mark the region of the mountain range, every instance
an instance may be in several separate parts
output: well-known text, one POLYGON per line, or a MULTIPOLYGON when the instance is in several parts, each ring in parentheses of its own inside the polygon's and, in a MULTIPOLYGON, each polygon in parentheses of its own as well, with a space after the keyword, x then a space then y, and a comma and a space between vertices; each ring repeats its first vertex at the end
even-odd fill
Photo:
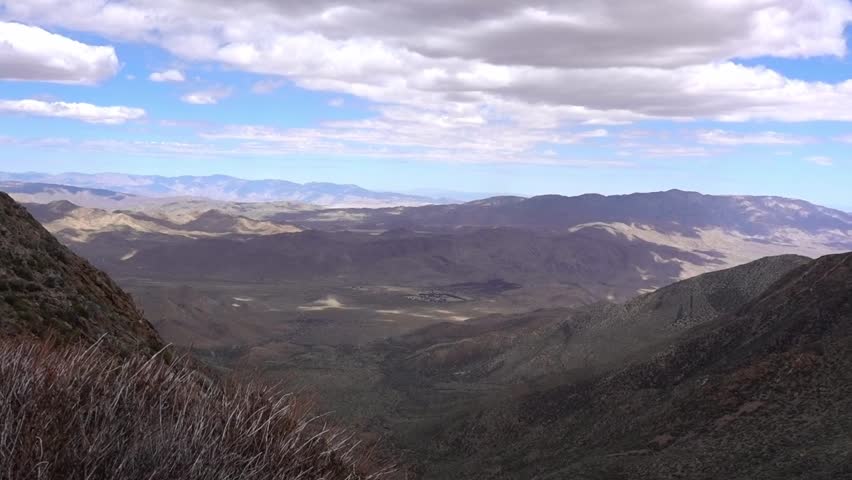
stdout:
MULTIPOLYGON (((248 180, 224 175, 168 177, 152 175, 137 175, 113 173, 88 174, 76 173, 47 174, 30 172, 26 173, 6 173, 0 173, 0 181, 42 184, 42 188, 58 185, 97 190, 89 192, 70 191, 81 196, 116 196, 102 191, 110 191, 150 198, 173 197, 193 197, 236 202, 273 202, 288 201, 327 206, 350 207, 370 207, 408 205, 423 205, 448 201, 424 196, 372 191, 357 186, 318 182, 301 184, 283 180, 248 180)), ((42 194, 41 198, 46 199, 49 191, 42 194)), ((105 205, 86 205, 99 207, 105 205)), ((35 195, 39 192, 28 192, 35 195)))

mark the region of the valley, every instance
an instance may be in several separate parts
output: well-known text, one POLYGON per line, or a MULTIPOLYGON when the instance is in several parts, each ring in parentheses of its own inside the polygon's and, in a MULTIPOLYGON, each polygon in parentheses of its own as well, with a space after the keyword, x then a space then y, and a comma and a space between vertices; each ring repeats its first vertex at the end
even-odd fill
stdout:
MULTIPOLYGON (((627 196, 499 198, 462 204, 380 209, 326 209, 306 206, 177 199, 155 206, 114 210, 75 206, 67 200, 25 204, 32 214, 68 246, 106 271, 131 294, 164 340, 188 350, 219 374, 259 378, 308 395, 324 410, 403 460, 419 478, 446 478, 453 471, 465 471, 465 478, 530 478, 532 464, 548 472, 589 472, 586 478, 607 478, 640 468, 682 435, 703 435, 664 427, 650 437, 641 415, 624 426, 639 429, 618 435, 588 394, 620 406, 652 404, 660 394, 635 385, 638 370, 650 374, 662 358, 754 301, 789 274, 809 264, 814 257, 852 249, 852 216, 799 201, 766 197, 717 197, 673 191, 627 196), (547 437, 555 422, 565 422, 580 435, 603 435, 599 441, 560 432, 584 454, 574 458, 547 437), (566 401, 589 419, 583 422, 561 406, 566 401)), ((731 402, 736 419, 759 404, 731 402)))
POLYGON ((506 1, 0 0, 0 421, 0 480, 852 480, 852 0, 506 1))

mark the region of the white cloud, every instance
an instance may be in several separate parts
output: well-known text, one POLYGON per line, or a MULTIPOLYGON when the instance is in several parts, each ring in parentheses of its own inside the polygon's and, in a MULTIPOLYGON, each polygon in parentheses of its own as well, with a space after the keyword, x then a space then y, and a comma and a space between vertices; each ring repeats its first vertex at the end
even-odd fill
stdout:
MULTIPOLYGON (((728 122, 769 121, 796 122, 819 120, 852 121, 852 81, 832 83, 797 80, 767 68, 737 64, 737 59, 767 56, 793 58, 847 54, 844 30, 852 20, 852 5, 846 0, 693 0, 638 2, 615 0, 557 1, 476 0, 455 2, 377 0, 373 2, 258 0, 246 4, 214 0, 49 0, 27 1, 0 0, 0 17, 96 33, 111 39, 153 43, 186 61, 212 63, 269 77, 252 88, 258 94, 272 90, 283 77, 298 87, 363 97, 380 105, 377 117, 365 122, 332 125, 300 132, 251 127, 262 139, 245 140, 295 146, 322 142, 321 148, 373 147, 408 154, 401 149, 419 149, 422 156, 501 161, 532 158, 551 143, 589 141, 576 135, 580 129, 658 119, 685 121, 700 119, 728 122)), ((713 129, 698 136, 700 144, 727 147, 754 144, 787 145, 806 140, 772 132, 746 134, 713 129)), ((664 145, 643 152, 652 156, 703 156, 713 152, 702 146, 664 145)), ((200 104, 216 103, 231 92, 213 89, 185 94, 183 101, 200 104)), ((211 134, 240 134, 236 127, 211 134)))
POLYGON ((150 74, 149 79, 154 82, 184 82, 185 78, 184 74, 180 71, 175 69, 171 69, 160 72, 154 72, 150 74))
POLYGON ((748 133, 739 133, 717 129, 698 132, 697 137, 699 142, 705 144, 725 146, 754 145, 798 145, 808 143, 811 139, 798 136, 780 133, 771 131, 748 133))
POLYGON ((186 103, 201 105, 209 105, 216 104, 221 100, 231 95, 231 89, 227 88, 212 88, 210 89, 202 90, 189 93, 182 96, 181 100, 186 103))
POLYGON ((11 113, 38 116, 72 119, 89 123, 114 125, 141 118, 145 116, 145 110, 137 108, 122 106, 99 106, 87 103, 71 103, 58 101, 50 102, 33 99, 24 99, 22 100, 0 100, 0 113, 11 113))
POLYGON ((343 98, 337 97, 329 100, 328 103, 329 106, 337 108, 341 107, 345 104, 345 100, 343 98))
POLYGON ((833 166, 833 161, 830 157, 824 156, 812 156, 805 158, 805 160, 816 165, 823 166, 833 166))
POLYGON ((624 2, 617 0, 594 0, 566 3, 553 0, 534 0, 520 5, 512 0, 499 0, 452 3, 417 0, 403 2, 380 0, 368 4, 259 0, 246 6, 213 0, 128 0, 120 3, 97 0, 40 0, 36 2, 0 1, 8 17, 100 33, 109 37, 156 43, 188 61, 214 61, 249 72, 286 77, 305 88, 347 93, 380 102, 426 109, 461 102, 492 106, 492 117, 531 116, 540 108, 548 109, 551 121, 614 124, 649 118, 800 121, 815 120, 852 120, 852 83, 830 84, 792 80, 765 68, 736 65, 731 59, 767 56, 797 58, 820 55, 845 55, 844 29, 852 19, 852 5, 846 0, 683 0, 675 2, 624 2))
POLYGON ((17 23, 0 21, 0 79, 10 80, 37 81, 80 84, 95 84, 115 75, 119 67, 119 62, 112 46, 94 46, 85 44, 57 34, 51 33, 41 28, 17 23))

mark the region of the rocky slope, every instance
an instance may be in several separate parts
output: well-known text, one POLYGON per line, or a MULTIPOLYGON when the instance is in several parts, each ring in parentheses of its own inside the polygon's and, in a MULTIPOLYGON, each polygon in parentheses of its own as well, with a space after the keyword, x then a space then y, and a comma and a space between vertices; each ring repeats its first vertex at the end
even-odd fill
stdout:
POLYGON ((443 323, 392 340, 393 346, 406 351, 404 361, 392 368, 409 370, 411 375, 432 376, 437 379, 471 382, 507 383, 570 374, 588 377, 618 364, 652 346, 674 338, 691 328, 733 312, 758 296, 786 273, 811 261, 805 257, 789 255, 761 259, 741 266, 702 275, 670 285, 620 304, 604 302, 574 308, 544 309, 520 315, 483 317, 462 323, 443 323))
POLYGON ((430 472, 430 478, 443 478, 448 471, 466 478, 710 479, 721 478, 775 479, 779 478, 822 479, 845 478, 852 474, 852 441, 847 434, 852 426, 852 280, 852 253, 822 257, 792 270, 743 307, 687 331, 672 342, 665 342, 628 361, 627 365, 591 379, 568 381, 491 405, 457 423, 448 424, 435 446, 433 461, 443 466, 430 472))
POLYGON ((21 206, 5 194, 0 193, 0 336, 52 337, 59 342, 83 341, 92 342, 102 338, 105 344, 119 351, 152 353, 162 348, 162 343, 154 330, 134 304, 131 298, 103 273, 62 245, 21 206))

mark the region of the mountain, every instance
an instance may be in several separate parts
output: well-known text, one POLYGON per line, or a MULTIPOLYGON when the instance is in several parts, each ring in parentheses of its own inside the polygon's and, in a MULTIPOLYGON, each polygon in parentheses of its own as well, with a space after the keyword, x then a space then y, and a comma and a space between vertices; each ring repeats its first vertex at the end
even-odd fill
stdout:
MULTIPOLYGON (((851 474, 849 429, 852 425, 852 283, 852 253, 826 256, 793 268, 750 300, 737 294, 723 300, 729 308, 667 340, 629 356, 621 365, 588 378, 566 374, 546 386, 490 402, 442 426, 427 464, 438 465, 426 478, 445 478, 448 471, 463 478, 568 478, 693 479, 738 478, 761 479, 790 478, 813 479, 846 478, 851 474)), ((600 349, 618 350, 611 345, 601 345, 600 349)))
POLYGON ((619 364, 650 346, 667 341, 694 327, 735 311, 764 292, 771 285, 792 270, 810 262, 807 257, 786 255, 765 258, 729 269, 708 273, 672 284, 622 303, 601 302, 572 308, 544 309, 517 315, 490 316, 459 323, 443 323, 392 339, 393 346, 406 352, 404 362, 396 367, 410 370, 412 375, 423 375, 468 382, 508 383, 567 374, 588 376, 619 364))
MULTIPOLYGON (((813 257, 852 249, 852 215, 799 200, 765 196, 720 196, 671 190, 670 191, 607 196, 593 194, 574 197, 550 195, 529 198, 517 197, 495 197, 457 205, 436 205, 402 208, 343 210, 326 210, 310 212, 283 212, 272 219, 312 228, 329 230, 352 229, 381 231, 401 228, 422 231, 455 231, 462 229, 505 227, 556 232, 587 230, 601 230, 612 235, 664 245, 693 253, 724 266, 734 266, 765 256, 793 253, 813 257)), ((706 272, 701 265, 684 263, 684 278, 706 272)))
POLYGON ((103 338, 103 343, 119 351, 153 353, 163 347, 161 340, 128 295, 103 273, 62 245, 25 210, 7 195, 0 192, 0 283, 2 294, 0 305, 0 336, 51 337, 62 342, 85 341, 91 343, 103 338))
POLYGON ((44 183, 33 183, 14 181, 0 181, 0 191, 4 191, 17 201, 23 203, 41 203, 45 204, 57 201, 67 201, 80 206, 95 208, 115 209, 135 207, 154 200, 144 197, 102 189, 74 187, 73 186, 44 183))
POLYGON ((161 215, 155 216, 136 211, 109 211, 100 209, 79 207, 68 201, 59 201, 46 204, 25 204, 26 208, 49 230, 64 240, 79 242, 87 242, 93 236, 117 232, 138 240, 140 236, 151 235, 174 237, 198 238, 227 235, 269 235, 302 231, 294 226, 252 219, 236 215, 231 215, 215 209, 194 212, 194 216, 185 211, 172 216, 180 218, 181 222, 175 221, 161 209, 154 210, 161 215))
POLYGON ((308 183, 302 184, 281 180, 248 180, 223 175, 167 177, 109 173, 97 174, 67 173, 53 175, 38 173, 0 173, 0 179, 8 181, 67 185, 82 188, 108 190, 147 197, 200 197, 215 200, 249 202, 292 201, 326 206, 345 207, 379 207, 403 205, 424 205, 436 202, 429 197, 372 191, 353 185, 345 185, 330 183, 308 183))
MULTIPOLYGON (((670 191, 607 196, 592 194, 571 197, 548 195, 529 198, 519 197, 494 197, 462 204, 367 210, 361 211, 364 215, 349 221, 347 226, 371 227, 384 229, 405 228, 508 227, 562 230, 595 223, 632 225, 636 226, 649 225, 661 232, 694 236, 704 229, 719 227, 737 231, 747 235, 767 234, 779 228, 792 228, 809 231, 839 229, 845 234, 852 223, 852 216, 844 212, 819 206, 801 200, 763 196, 719 196, 674 190, 670 191)), ((305 213, 301 220, 311 220, 311 213, 305 213)))

